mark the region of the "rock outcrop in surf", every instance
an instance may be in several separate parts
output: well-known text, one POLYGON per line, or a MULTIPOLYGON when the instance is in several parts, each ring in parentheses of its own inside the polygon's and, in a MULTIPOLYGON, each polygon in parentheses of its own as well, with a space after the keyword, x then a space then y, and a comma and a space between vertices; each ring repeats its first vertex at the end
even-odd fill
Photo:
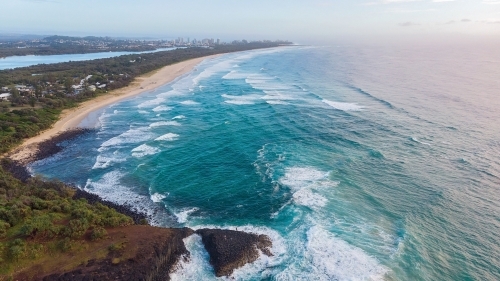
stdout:
POLYGON ((239 231, 219 229, 200 229, 195 232, 202 237, 202 241, 206 249, 210 256, 210 263, 213 267, 217 277, 226 276, 230 276, 234 270, 247 264, 255 261, 259 256, 259 250, 264 254, 268 256, 272 256, 270 249, 272 245, 270 238, 265 235, 260 235, 239 231))

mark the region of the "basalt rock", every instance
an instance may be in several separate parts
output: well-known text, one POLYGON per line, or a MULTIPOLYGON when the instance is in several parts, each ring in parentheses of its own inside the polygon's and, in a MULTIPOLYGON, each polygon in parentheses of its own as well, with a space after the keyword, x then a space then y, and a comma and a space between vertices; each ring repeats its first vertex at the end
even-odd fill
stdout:
POLYGON ((268 236, 249 233, 239 231, 218 229, 200 229, 195 232, 202 237, 202 241, 210 257, 210 262, 213 267, 217 277, 228 276, 232 274, 234 270, 243 266, 248 263, 254 262, 259 256, 259 250, 267 256, 272 256, 270 249, 272 243, 268 236))

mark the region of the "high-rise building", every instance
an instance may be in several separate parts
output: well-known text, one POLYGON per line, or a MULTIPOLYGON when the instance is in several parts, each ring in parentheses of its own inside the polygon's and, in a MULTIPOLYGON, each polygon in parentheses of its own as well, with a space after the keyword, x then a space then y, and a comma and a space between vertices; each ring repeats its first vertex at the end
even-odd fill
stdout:
POLYGON ((217 45, 221 44, 220 43, 220 39, 218 37, 217 39, 217 45))

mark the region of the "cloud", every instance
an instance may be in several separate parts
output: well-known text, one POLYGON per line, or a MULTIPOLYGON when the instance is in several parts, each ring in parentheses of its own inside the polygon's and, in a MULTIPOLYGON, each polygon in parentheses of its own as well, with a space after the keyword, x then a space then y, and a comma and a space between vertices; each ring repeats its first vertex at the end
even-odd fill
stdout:
POLYGON ((398 25, 403 27, 407 27, 412 26, 419 25, 421 24, 414 23, 409 21, 407 22, 399 23, 398 25))
POLYGON ((485 4, 500 4, 500 0, 483 0, 482 3, 485 4))
POLYGON ((462 22, 470 22, 473 20, 467 19, 465 19, 465 18, 460 21, 462 22))

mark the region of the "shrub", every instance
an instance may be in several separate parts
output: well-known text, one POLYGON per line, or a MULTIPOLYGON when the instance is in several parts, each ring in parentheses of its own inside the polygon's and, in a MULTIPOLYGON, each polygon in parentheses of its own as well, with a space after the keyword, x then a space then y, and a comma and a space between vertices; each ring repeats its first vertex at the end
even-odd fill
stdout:
POLYGON ((9 258, 16 261, 24 255, 25 249, 25 245, 26 245, 24 241, 18 238, 11 242, 9 246, 8 253, 9 258))
POLYGON ((102 227, 95 227, 92 231, 90 237, 92 241, 95 241, 103 238, 107 236, 107 231, 102 227))
POLYGON ((69 237, 65 237, 65 238, 58 242, 57 246, 62 252, 66 252, 70 250, 72 245, 71 246, 71 241, 69 237))
POLYGON ((119 251, 125 247, 125 244, 123 243, 117 243, 119 244, 113 243, 115 244, 111 244, 108 248, 109 251, 114 252, 119 251))
POLYGON ((64 236, 74 238, 74 239, 79 238, 84 235, 89 227, 89 222, 85 219, 72 219, 74 220, 70 220, 70 221, 66 227, 64 228, 63 233, 64 236))
POLYGON ((10 224, 2 220, 0 220, 0 238, 2 238, 6 237, 7 232, 10 227, 10 224))

